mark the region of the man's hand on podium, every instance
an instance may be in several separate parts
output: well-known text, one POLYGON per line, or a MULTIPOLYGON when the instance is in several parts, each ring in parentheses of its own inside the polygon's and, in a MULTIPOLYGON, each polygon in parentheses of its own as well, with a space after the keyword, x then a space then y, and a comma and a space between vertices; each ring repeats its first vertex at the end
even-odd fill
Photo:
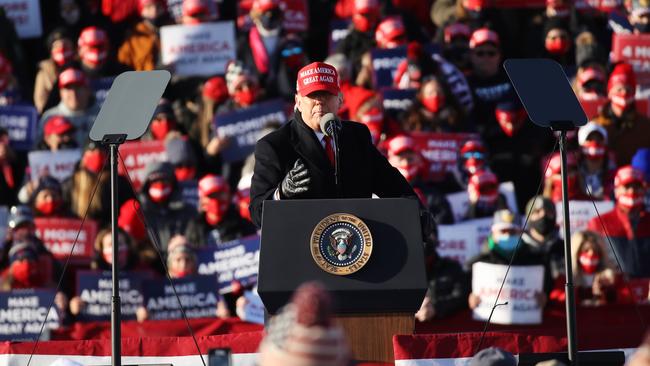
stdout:
POLYGON ((287 174, 281 183, 280 192, 280 198, 291 198, 301 193, 306 192, 309 188, 310 179, 309 170, 299 157, 293 167, 287 174))

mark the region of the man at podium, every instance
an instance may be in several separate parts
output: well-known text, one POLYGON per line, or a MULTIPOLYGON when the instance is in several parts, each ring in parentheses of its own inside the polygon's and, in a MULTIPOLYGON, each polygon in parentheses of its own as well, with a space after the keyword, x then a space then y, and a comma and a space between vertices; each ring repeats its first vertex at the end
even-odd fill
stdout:
POLYGON ((340 90, 338 73, 333 66, 320 62, 314 62, 302 68, 298 73, 294 112, 294 117, 280 128, 259 140, 256 145, 254 174, 252 178, 250 211, 253 222, 259 227, 261 223, 263 204, 265 200, 345 198, 370 198, 374 194, 380 197, 417 197, 411 186, 374 146, 368 129, 364 124, 343 120, 338 127, 339 185, 338 190, 335 179, 335 141, 321 131, 321 120, 327 113, 337 113, 344 98, 340 90))

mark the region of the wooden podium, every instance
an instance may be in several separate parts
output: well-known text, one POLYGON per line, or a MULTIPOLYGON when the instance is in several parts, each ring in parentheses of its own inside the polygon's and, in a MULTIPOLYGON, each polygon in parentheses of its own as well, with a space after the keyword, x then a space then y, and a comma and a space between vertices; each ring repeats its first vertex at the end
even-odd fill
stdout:
POLYGON ((419 214, 418 202, 410 199, 341 199, 337 200, 293 200, 264 202, 261 239, 258 290, 269 315, 273 315, 289 301, 294 290, 302 283, 308 281, 319 281, 333 294, 337 322, 345 329, 355 360, 386 362, 394 362, 392 339, 394 334, 412 334, 414 329, 414 315, 420 307, 427 288, 419 214), (373 246, 371 255, 363 267, 356 272, 344 275, 330 273, 318 266, 312 253, 313 235, 318 224, 329 227, 336 224, 323 224, 321 220, 335 214, 353 215, 364 222, 372 237, 373 246))

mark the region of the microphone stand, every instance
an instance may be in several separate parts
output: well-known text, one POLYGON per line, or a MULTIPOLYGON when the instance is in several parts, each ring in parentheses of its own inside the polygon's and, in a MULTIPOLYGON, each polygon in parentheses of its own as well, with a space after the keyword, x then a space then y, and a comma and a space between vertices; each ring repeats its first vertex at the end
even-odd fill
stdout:
POLYGON ((339 130, 339 126, 337 122, 332 123, 334 126, 332 130, 332 135, 334 143, 335 168, 335 181, 337 193, 337 197, 341 198, 342 190, 342 186, 340 170, 340 160, 339 139, 338 134, 339 130))

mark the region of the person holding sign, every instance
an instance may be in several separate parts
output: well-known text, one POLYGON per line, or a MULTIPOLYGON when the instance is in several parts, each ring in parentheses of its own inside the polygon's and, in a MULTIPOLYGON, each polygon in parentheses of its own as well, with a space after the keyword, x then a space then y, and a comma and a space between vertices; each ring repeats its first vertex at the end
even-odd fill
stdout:
MULTIPOLYGON (((520 237, 522 230, 519 222, 519 218, 511 211, 507 209, 503 209, 495 212, 493 222, 487 244, 479 255, 471 259, 466 263, 465 267, 468 272, 468 279, 472 280, 472 270, 473 264, 480 262, 485 263, 507 265, 509 264, 513 255, 515 255, 512 265, 517 266, 544 265, 544 289, 550 290, 551 282, 548 266, 543 257, 534 253, 525 245, 519 245, 520 237)), ((475 293, 469 293, 468 302, 470 309, 475 309, 481 302, 481 298, 475 293)), ((535 294, 538 303, 542 308, 548 299, 546 293, 535 294)))
POLYGON ((124 41, 118 51, 117 58, 119 62, 132 68, 136 71, 145 71, 154 70, 159 63, 160 47, 160 27, 170 22, 165 10, 165 1, 159 0, 138 0, 137 5, 138 13, 142 19, 140 22, 136 23, 126 36, 124 41))
POLYGON ((340 108, 343 96, 340 92, 338 74, 334 67, 326 63, 314 62, 302 68, 298 75, 298 88, 295 98, 295 109, 294 118, 275 131, 265 136, 257 142, 255 149, 255 164, 251 187, 251 217, 256 225, 261 226, 263 200, 279 199, 352 198, 370 198, 373 193, 381 197, 417 197, 410 185, 397 169, 393 168, 372 143, 369 129, 364 124, 343 120, 339 133, 340 168, 342 185, 338 194, 334 176, 334 149, 332 139, 325 136, 320 127, 321 118, 329 113, 336 113, 340 108))
POLYGON ((42 139, 35 148, 37 150, 44 150, 57 151, 61 149, 71 149, 79 147, 74 139, 75 127, 69 120, 62 116, 54 116, 45 123, 44 130, 44 135, 42 139))
POLYGON ((540 195, 530 198, 527 204, 524 211, 529 217, 528 226, 522 236, 522 243, 529 247, 533 253, 544 257, 549 264, 552 276, 555 280, 559 276, 564 273, 564 242, 559 236, 559 229, 556 223, 557 214, 555 204, 551 200, 540 195))

